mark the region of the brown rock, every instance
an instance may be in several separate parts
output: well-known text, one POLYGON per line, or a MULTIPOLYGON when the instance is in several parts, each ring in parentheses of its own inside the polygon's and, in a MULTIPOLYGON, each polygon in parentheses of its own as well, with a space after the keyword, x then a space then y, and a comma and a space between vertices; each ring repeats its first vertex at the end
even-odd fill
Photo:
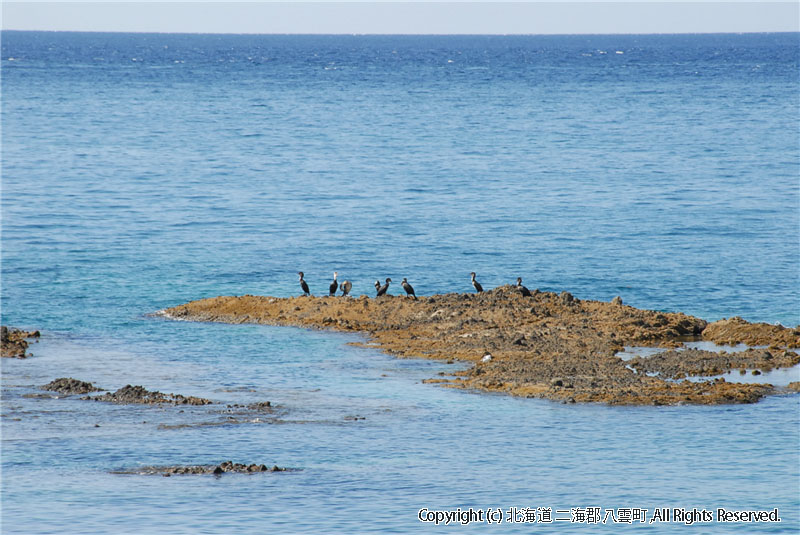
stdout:
POLYGON ((167 315, 183 314, 182 319, 236 323, 247 317, 247 322, 360 331, 371 339, 363 345, 378 346, 389 354, 474 363, 446 380, 448 386, 506 393, 517 396, 618 404, 740 403, 753 402, 772 391, 771 386, 713 382, 668 381, 672 376, 701 375, 743 368, 764 370, 784 366, 798 358, 794 352, 783 355, 797 331, 777 326, 753 327, 746 322, 735 322, 737 338, 750 329, 764 337, 772 333, 777 348, 726 355, 710 352, 680 353, 689 360, 681 365, 677 352, 647 364, 638 361, 632 369, 614 354, 623 346, 647 346, 680 347, 685 339, 719 335, 705 320, 679 313, 649 311, 607 302, 579 300, 568 293, 539 292, 523 299, 513 286, 504 286, 478 294, 447 294, 418 299, 335 299, 325 298, 223 297, 195 301, 166 311, 167 315), (485 354, 491 353, 492 359, 480 363, 485 354), (647 375, 649 369, 656 369, 658 376, 647 375))
POLYGON ((30 356, 27 352, 29 345, 27 339, 36 338, 40 337, 40 331, 23 331, 16 329, 10 329, 6 326, 0 326, 0 356, 12 358, 26 358, 30 356))
POLYGON ((84 394, 104 390, 96 387, 90 383, 71 378, 59 378, 41 387, 43 390, 54 391, 69 395, 76 394, 84 394))

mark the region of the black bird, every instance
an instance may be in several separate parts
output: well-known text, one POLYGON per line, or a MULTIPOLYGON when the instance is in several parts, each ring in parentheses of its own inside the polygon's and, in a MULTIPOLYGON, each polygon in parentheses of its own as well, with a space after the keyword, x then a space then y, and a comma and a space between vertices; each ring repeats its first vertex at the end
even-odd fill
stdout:
POLYGON ((385 284, 381 286, 378 290, 376 298, 385 295, 388 289, 391 279, 387 277, 385 284))
POLYGON ((483 289, 481 285, 476 280, 476 274, 475 272, 471 272, 471 281, 473 286, 478 293, 483 292, 483 289))
POLYGON ((308 285, 304 279, 304 273, 302 272, 298 272, 300 285, 303 291, 306 296, 310 295, 310 293, 308 285))
POLYGON ((335 296, 335 294, 338 288, 337 275, 339 274, 336 272, 334 272, 334 277, 332 282, 329 287, 329 296, 335 296))
POLYGON ((352 287, 352 283, 348 280, 346 280, 341 283, 340 288, 342 292, 342 296, 344 297, 348 296, 349 293, 352 287))
POLYGON ((413 287, 407 282, 407 278, 403 278, 401 284, 403 288, 406 292, 408 297, 409 296, 413 296, 415 300, 417 299, 413 287))
POLYGON ((374 284, 376 291, 380 291, 381 285, 379 281, 377 279, 374 284))
POLYGON ((523 297, 531 297, 531 293, 528 288, 526 288, 523 284, 522 286, 522 281, 521 277, 517 277, 517 288, 521 293, 523 297))

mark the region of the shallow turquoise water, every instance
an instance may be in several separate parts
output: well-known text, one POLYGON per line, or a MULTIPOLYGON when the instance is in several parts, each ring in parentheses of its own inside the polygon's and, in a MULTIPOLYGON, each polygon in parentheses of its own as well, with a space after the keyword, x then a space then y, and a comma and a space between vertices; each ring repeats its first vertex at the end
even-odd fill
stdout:
MULTIPOLYGON (((156 323, 169 339, 183 336, 184 355, 167 358, 155 352, 114 352, 48 338, 33 347, 36 359, 3 362, 4 383, 3 446, 4 476, 3 519, 6 532, 61 532, 64 525, 80 524, 87 532, 137 533, 149 530, 183 533, 220 532, 360 532, 425 530, 416 517, 419 508, 443 509, 461 507, 643 508, 668 507, 780 509, 782 524, 726 526, 725 531, 780 532, 797 525, 797 489, 798 397, 771 397, 755 405, 720 407, 640 407, 579 406, 453 391, 419 383, 447 366, 439 363, 397 360, 369 350, 342 346, 349 336, 280 328, 156 323), (52 379, 54 368, 62 375, 89 378, 107 389, 128 381, 164 391, 205 396, 227 404, 271 400, 283 411, 280 423, 252 423, 173 429, 162 426, 217 420, 203 409, 162 409, 107 405, 72 399, 21 399, 17 397, 52 379), (227 459, 299 468, 298 472, 220 477, 164 477, 109 474, 113 470, 168 464, 215 464, 227 459)), ((612 524, 584 526, 592 531, 611 532, 622 528, 612 524)), ((650 524, 652 532, 668 532, 681 524, 650 524)), ((525 531, 533 526, 504 524, 504 530, 525 531)), ((718 532, 720 525, 703 524, 699 532, 718 532)))
MULTIPOLYGON (((351 533, 489 529, 484 526, 436 527, 418 522, 418 509, 545 507, 717 508, 780 509, 781 524, 648 524, 649 532, 795 532, 800 524, 800 415, 797 396, 773 397, 751 406, 634 408, 560 404, 454 391, 420 383, 453 365, 392 359, 371 349, 346 346, 355 336, 294 329, 171 322, 149 315, 169 305, 220 294, 297 295, 296 271, 304 270, 314 293, 323 293, 334 269, 354 283, 353 294, 372 293, 372 280, 408 277, 420 295, 469 290, 470 270, 489 288, 523 277, 526 285, 605 301, 617 295, 636 307, 689 312, 710 320, 738 315, 753 321, 799 324, 798 43, 798 35, 503 38, 388 38, 42 34, 3 32, 2 323, 44 331, 29 360, 2 362, 2 533, 64 533, 64 525, 95 533, 351 533), (53 379, 69 375, 114 390, 128 383, 233 404, 269 400, 280 408, 280 421, 174 428, 181 423, 205 423, 220 416, 206 409, 176 410, 24 397, 53 379), (116 470, 163 464, 215 464, 228 459, 299 468, 288 473, 167 478, 112 474, 116 470)), ((504 525, 503 531, 574 530, 578 524, 504 525)), ((584 531, 609 533, 636 527, 585 525, 584 531)))

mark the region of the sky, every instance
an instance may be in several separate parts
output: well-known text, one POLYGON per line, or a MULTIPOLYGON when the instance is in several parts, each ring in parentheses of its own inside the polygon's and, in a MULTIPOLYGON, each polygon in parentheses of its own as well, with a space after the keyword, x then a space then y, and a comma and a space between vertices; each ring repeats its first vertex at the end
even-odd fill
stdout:
POLYGON ((572 34, 794 32, 800 31, 800 2, 727 2, 657 1, 640 0, 628 2, 502 2, 496 1, 474 2, 390 2, 384 1, 360 2, 155 2, 151 1, 135 2, 46 2, 40 1, 2 2, 2 29, 29 30, 201 33, 251 33, 394 34, 572 34))

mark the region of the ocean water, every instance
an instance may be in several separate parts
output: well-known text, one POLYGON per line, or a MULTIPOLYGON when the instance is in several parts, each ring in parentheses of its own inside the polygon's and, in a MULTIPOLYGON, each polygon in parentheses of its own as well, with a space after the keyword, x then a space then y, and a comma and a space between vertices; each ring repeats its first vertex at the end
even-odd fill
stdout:
POLYGON ((43 331, 28 360, 2 360, 2 533, 355 533, 490 529, 483 523, 448 528, 419 522, 418 510, 551 507, 552 524, 502 523, 497 530, 615 532, 638 528, 611 523, 571 523, 555 512, 594 506, 604 510, 672 508, 780 510, 781 523, 736 524, 665 522, 636 524, 652 533, 796 533, 800 524, 800 399, 778 395, 745 407, 617 407, 573 405, 456 391, 421 382, 455 367, 439 362, 392 359, 371 348, 349 346, 358 335, 258 326, 208 325, 167 321, 151 313, 193 299, 230 294, 298 295, 297 271, 303 270, 314 293, 324 294, 334 271, 353 282, 353 294, 372 294, 374 279, 407 277, 420 295, 470 290, 470 270, 487 289, 522 278, 527 287, 570 292, 578 298, 608 300, 617 295, 639 308, 686 312, 710 320, 733 316, 793 326, 800 323, 800 36, 796 34, 649 36, 263 36, 2 32, 2 323, 43 331), (136 407, 37 397, 41 385, 68 375, 114 390, 127 384, 213 399, 221 405, 269 400, 279 408, 279 418, 214 426, 214 410, 136 407), (147 465, 214 464, 227 460, 296 468, 282 473, 169 478, 114 473, 147 465))

